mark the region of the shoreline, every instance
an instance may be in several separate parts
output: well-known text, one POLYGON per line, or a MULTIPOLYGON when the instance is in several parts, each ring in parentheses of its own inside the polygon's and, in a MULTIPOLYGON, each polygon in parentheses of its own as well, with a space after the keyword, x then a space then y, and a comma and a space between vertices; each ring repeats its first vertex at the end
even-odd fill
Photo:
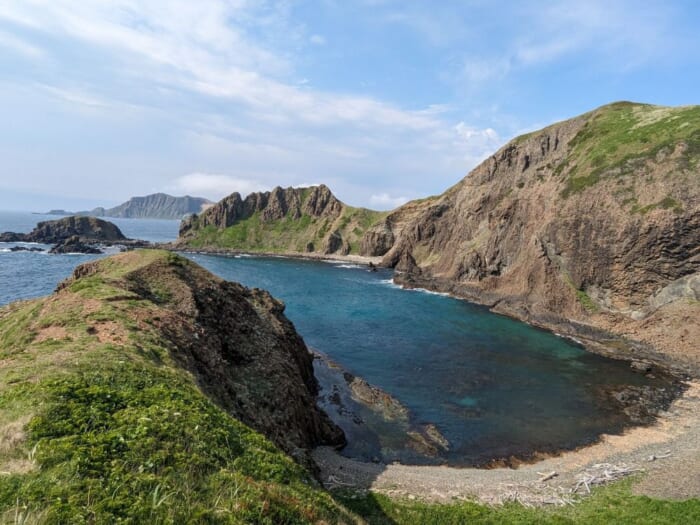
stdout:
POLYGON ((700 497, 700 456, 700 382, 690 382, 687 389, 652 425, 630 428, 620 434, 603 434, 598 442, 531 463, 520 464, 516 468, 500 467, 487 469, 470 467, 422 466, 365 463, 344 457, 330 447, 317 447, 311 455, 321 470, 321 480, 327 488, 378 492, 389 496, 429 502, 448 503, 457 500, 474 500, 488 504, 501 504, 516 501, 524 504, 541 506, 572 503, 572 498, 588 495, 587 491, 579 482, 592 472, 620 470, 624 475, 643 474, 632 490, 637 494, 674 499, 693 497, 700 497), (685 484, 679 487, 678 478, 681 473, 688 473, 685 484), (550 480, 541 481, 545 473, 557 473, 550 480))
POLYGON ((336 254, 323 254, 315 252, 259 252, 243 250, 204 248, 195 249, 191 248, 184 249, 170 243, 161 245, 154 245, 153 248, 158 249, 163 249, 182 253, 208 255, 228 256, 232 257, 241 256, 283 258, 335 262, 344 262, 368 266, 371 264, 378 268, 383 257, 378 256, 374 257, 351 254, 346 255, 336 254))
MULTIPOLYGON (((379 492, 390 496, 444 503, 458 499, 468 499, 490 504, 499 504, 516 501, 529 505, 569 504, 573 489, 587 472, 601 465, 626 467, 633 473, 647 472, 635 486, 636 493, 668 497, 700 497, 700 479, 683 487, 674 482, 677 470, 700 472, 700 386, 698 370, 659 350, 594 326, 567 319, 535 317, 525 308, 521 310, 502 306, 503 298, 483 297, 457 289, 456 283, 437 283, 435 279, 418 279, 414 276, 395 272, 392 281, 405 289, 421 289, 487 307, 491 313, 506 316, 574 341, 590 352, 630 363, 637 362, 649 364, 673 376, 683 385, 668 409, 656 416, 652 424, 628 427, 619 434, 603 434, 594 443, 553 453, 533 453, 533 459, 490 468, 476 467, 423 466, 367 463, 345 457, 330 447, 318 447, 312 451, 312 457, 319 467, 321 480, 326 487, 379 492), (541 482, 540 471, 557 472, 552 480, 541 482)), ((227 256, 243 255, 335 261, 378 266, 382 258, 331 254, 249 252, 242 250, 183 250, 172 247, 172 251, 227 256)))

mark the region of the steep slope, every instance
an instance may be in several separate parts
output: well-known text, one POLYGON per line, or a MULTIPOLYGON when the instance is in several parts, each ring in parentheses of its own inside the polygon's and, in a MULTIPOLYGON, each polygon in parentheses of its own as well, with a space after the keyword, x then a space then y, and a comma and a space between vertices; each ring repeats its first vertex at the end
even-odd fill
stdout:
POLYGON ((343 435, 314 404, 317 389, 309 351, 282 313, 284 306, 263 291, 220 280, 184 258, 162 251, 134 251, 83 265, 48 298, 12 304, 0 310, 0 516, 6 519, 63 523, 112 523, 122 520, 135 523, 241 523, 245 522, 298 523, 341 520, 349 515, 317 487, 307 472, 279 449, 306 461, 305 450, 319 443, 342 444, 343 435))
MULTIPOLYGON (((400 207, 368 231, 362 242, 366 250, 384 256, 383 264, 399 269, 398 279, 409 285, 442 289, 494 306, 496 310, 570 334, 592 337, 596 327, 631 337, 684 360, 689 366, 700 370, 700 273, 700 106, 672 108, 621 102, 512 140, 443 195, 400 207)), ((642 351, 623 344, 619 351, 642 351)))
POLYGON ((276 188, 269 192, 249 194, 244 200, 238 192, 232 194, 199 215, 193 215, 182 221, 178 243, 181 248, 221 250, 242 250, 256 252, 289 253, 360 254, 360 241, 367 228, 386 215, 380 212, 347 206, 337 199, 325 185, 306 188, 276 188))

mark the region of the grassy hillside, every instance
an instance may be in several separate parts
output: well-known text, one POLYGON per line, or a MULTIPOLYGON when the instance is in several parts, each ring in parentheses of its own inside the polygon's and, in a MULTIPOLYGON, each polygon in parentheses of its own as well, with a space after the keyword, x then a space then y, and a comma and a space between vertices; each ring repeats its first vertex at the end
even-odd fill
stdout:
MULTIPOLYGON (((668 107, 620 102, 595 110, 580 132, 569 142, 570 154, 554 171, 567 175, 569 181, 562 195, 567 197, 597 183, 604 177, 614 177, 619 178, 642 171, 646 162, 661 157, 670 157, 677 151, 677 158, 672 160, 677 166, 676 174, 680 175, 687 171, 694 170, 696 178, 700 159, 700 106, 668 107)), ((668 196, 661 197, 654 207, 672 209, 680 207, 679 202, 668 196)), ((635 209, 643 214, 653 208, 648 207, 635 209)))
POLYGON ((335 234, 348 244, 350 254, 359 254, 360 240, 369 227, 385 217, 387 213, 345 206, 338 217, 317 217, 304 213, 298 218, 293 218, 290 213, 280 219, 265 221, 259 211, 249 217, 238 221, 233 225, 224 229, 211 225, 205 226, 197 230, 186 240, 187 246, 194 248, 213 248, 240 250, 255 252, 277 253, 322 251, 327 242, 328 237, 335 234))
POLYGON ((177 287, 165 280, 153 285, 148 299, 125 288, 123 279, 144 266, 155 263, 176 266, 194 265, 181 257, 163 252, 149 251, 103 260, 97 273, 77 279, 59 293, 45 299, 16 303, 0 311, 0 522, 25 523, 302 523, 344 519, 349 516, 305 471, 264 437, 225 413, 201 392, 191 374, 176 364, 171 347, 157 323, 167 315, 167 305, 177 297, 177 287))

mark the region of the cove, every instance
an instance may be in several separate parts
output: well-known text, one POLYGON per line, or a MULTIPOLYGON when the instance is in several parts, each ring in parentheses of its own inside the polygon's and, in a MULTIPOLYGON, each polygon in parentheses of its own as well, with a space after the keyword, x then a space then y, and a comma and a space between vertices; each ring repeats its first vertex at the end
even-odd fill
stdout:
POLYGON ((315 368, 322 388, 322 405, 346 432, 349 443, 340 453, 357 459, 418 464, 448 464, 458 466, 488 465, 500 460, 533 458, 539 452, 554 452, 591 443, 603 433, 615 433, 632 424, 651 420, 642 405, 649 399, 661 404, 670 402, 675 387, 668 379, 634 373, 628 363, 598 356, 554 334, 488 311, 483 307, 442 295, 402 289, 392 283, 390 270, 371 272, 358 265, 269 257, 245 256, 230 257, 190 254, 190 258, 223 278, 267 290, 286 303, 286 313, 308 345, 336 362, 342 370, 320 364, 315 368), (343 380, 343 371, 358 376, 390 395, 407 409, 407 416, 388 419, 354 402, 343 380))

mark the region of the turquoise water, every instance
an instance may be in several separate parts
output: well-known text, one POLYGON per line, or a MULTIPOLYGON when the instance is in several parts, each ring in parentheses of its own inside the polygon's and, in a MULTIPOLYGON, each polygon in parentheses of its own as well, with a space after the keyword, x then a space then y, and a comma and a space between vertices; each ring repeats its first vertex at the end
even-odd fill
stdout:
POLYGON ((629 421, 608 393, 624 385, 641 386, 654 382, 630 370, 629 365, 589 353, 565 339, 508 318, 490 313, 483 307, 436 294, 404 290, 391 283, 391 271, 369 272, 360 266, 278 258, 189 255, 193 260, 226 279, 266 289, 286 303, 286 313, 308 344, 326 354, 345 369, 388 392, 409 408, 413 425, 434 424, 450 444, 450 450, 431 460, 393 446, 378 446, 382 439, 342 418, 334 417, 353 439, 343 453, 355 457, 423 463, 481 464, 492 458, 525 457, 534 451, 552 451, 588 443, 604 432, 620 430, 629 421))
MULTIPOLYGON (((352 457, 419 463, 482 464, 492 458, 523 457, 534 451, 551 451, 589 443, 603 432, 618 431, 630 422, 609 393, 624 386, 664 385, 631 371, 626 364, 596 356, 555 335, 489 312, 485 308, 436 294, 401 289, 391 283, 391 271, 370 272, 359 266, 279 258, 196 256, 187 256, 221 277, 264 289, 286 302, 286 313, 308 345, 326 354, 346 370, 385 390, 409 408, 412 427, 433 424, 450 443, 450 450, 429 459, 401 445, 400 433, 407 429, 381 423, 371 426, 371 415, 359 424, 330 409, 331 416, 345 429, 350 441, 343 453, 352 457)), ((76 265, 100 256, 88 255, 49 255, 45 253, 10 252, 0 243, 0 303, 50 294, 58 282, 69 276, 76 265)), ((156 241, 172 240, 177 236, 178 221, 122 220, 114 220, 127 236, 156 241)), ((0 211, 0 231, 30 231, 38 221, 51 217, 0 211)), ((331 385, 320 375, 326 398, 331 385)))

